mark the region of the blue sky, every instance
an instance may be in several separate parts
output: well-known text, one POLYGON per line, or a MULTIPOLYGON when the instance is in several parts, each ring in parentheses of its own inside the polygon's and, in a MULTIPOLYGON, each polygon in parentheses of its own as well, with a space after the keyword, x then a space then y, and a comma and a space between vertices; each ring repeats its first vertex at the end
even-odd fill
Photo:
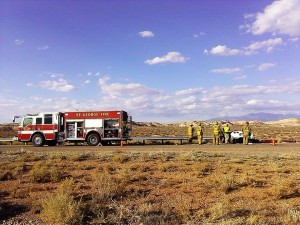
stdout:
POLYGON ((42 112, 76 110, 109 110, 122 109, 128 111, 135 121, 178 122, 192 120, 203 120, 223 116, 235 116, 258 112, 299 114, 300 106, 300 13, 300 0, 249 0, 245 1, 229 0, 159 0, 65 1, 14 1, 1 0, 0 8, 0 122, 10 122, 14 115, 42 112))

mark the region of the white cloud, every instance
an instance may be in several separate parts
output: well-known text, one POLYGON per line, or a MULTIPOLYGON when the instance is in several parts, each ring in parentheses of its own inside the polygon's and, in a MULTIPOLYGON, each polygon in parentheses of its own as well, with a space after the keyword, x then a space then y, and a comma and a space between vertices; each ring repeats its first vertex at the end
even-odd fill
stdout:
POLYGON ((288 39, 290 40, 288 41, 292 42, 296 42, 300 41, 300 37, 292 37, 288 39))
POLYGON ((264 41, 256 42, 255 42, 244 48, 243 54, 246 55, 252 55, 258 53, 258 51, 262 49, 269 53, 272 52, 275 47, 280 46, 284 44, 282 38, 276 38, 272 39, 269 39, 264 41))
POLYGON ((263 101, 261 100, 256 99, 253 99, 249 100, 245 103, 248 105, 256 105, 260 103, 261 102, 263 101))
POLYGON ((52 78, 64 77, 64 74, 54 73, 49 73, 45 74, 48 75, 52 78))
POLYGON ((32 83, 27 83, 26 86, 29 87, 33 87, 35 85, 32 83))
POLYGON ((214 47, 209 51, 206 49, 205 48, 204 53, 209 53, 213 55, 230 56, 236 55, 240 54, 240 50, 236 49, 231 49, 224 45, 219 45, 215 47, 214 47))
MULTIPOLYGON (((260 35, 266 33, 271 33, 286 34, 292 36, 300 36, 300 0, 278 0, 269 5, 265 8, 263 12, 256 13, 254 17, 255 21, 250 24, 246 24, 247 31, 255 35, 260 35)), ((245 19, 249 19, 248 15, 245 19)), ((254 18, 252 16, 250 19, 254 18)))
POLYGON ((209 71, 213 73, 218 73, 229 74, 238 73, 242 72, 242 69, 240 68, 223 68, 219 69, 213 69, 209 71))
POLYGON ((271 63, 261 63, 263 64, 259 65, 258 70, 261 71, 265 71, 275 66, 277 64, 271 63))
POLYGON ((24 40, 17 39, 13 42, 17 45, 22 45, 24 42, 24 40))
POLYGON ((216 55, 225 56, 245 55, 253 55, 258 53, 258 52, 263 50, 268 53, 272 52, 275 48, 279 46, 284 45, 282 38, 272 38, 274 39, 263 40, 265 41, 260 41, 252 43, 249 45, 240 49, 232 49, 228 47, 225 45, 219 45, 215 47, 213 47, 210 51, 206 49, 205 49, 203 53, 206 54, 216 55))
POLYGON ((84 84, 88 84, 92 81, 89 80, 86 80, 85 79, 84 84))
MULTIPOLYGON (((273 98, 274 94, 285 95, 289 93, 300 93, 300 88, 299 81, 295 80, 291 81, 283 88, 281 84, 275 85, 257 86, 243 85, 228 87, 218 87, 206 90, 201 88, 194 88, 168 93, 150 88, 142 84, 127 84, 109 83, 109 76, 100 82, 103 86, 107 86, 107 89, 101 89, 103 97, 97 105, 104 106, 110 109, 115 108, 123 108, 133 113, 150 114, 155 120, 170 119, 173 115, 175 119, 183 115, 193 118, 198 117, 200 112, 203 112, 203 116, 207 118, 223 114, 225 109, 230 115, 233 113, 248 113, 248 110, 253 110, 260 109, 265 110, 280 109, 293 111, 291 110, 300 109, 300 105, 293 102, 279 102, 275 105, 270 103, 274 102, 273 98), (258 104, 247 105, 247 102, 252 99, 263 99, 267 105, 262 104, 258 104), (118 92, 117 98, 111 93, 118 92), (131 95, 126 92, 134 91, 131 95), (106 92, 112 88, 111 92, 107 93, 106 92)), ((144 117, 145 121, 148 118, 144 117)))
POLYGON ((182 90, 175 92, 176 97, 177 96, 188 95, 196 95, 201 94, 205 91, 204 90, 203 88, 191 88, 189 89, 182 90))
POLYGON ((247 76, 245 75, 239 75, 241 76, 237 76, 233 79, 236 80, 241 80, 247 78, 247 76))
POLYGON ((109 81, 111 77, 106 76, 101 78, 100 78, 98 82, 102 92, 103 93, 110 96, 115 98, 122 95, 136 96, 145 95, 156 95, 160 93, 160 91, 153 89, 139 83, 130 83, 126 84, 116 83, 110 83, 106 82, 109 81))
POLYGON ((184 63, 189 59, 182 56, 181 53, 177 52, 168 52, 165 56, 159 57, 154 57, 156 58, 146 60, 145 63, 151 65, 162 63, 168 63, 166 62, 175 63, 184 63))
POLYGON ((193 33, 193 37, 197 39, 201 37, 201 36, 205 36, 206 35, 205 32, 199 32, 194 34, 193 33))
POLYGON ((63 79, 60 79, 56 81, 52 80, 41 81, 40 84, 41 87, 45 89, 52 90, 58 92, 68 92, 73 90, 76 88, 72 85, 68 84, 68 82, 67 81, 63 79))
POLYGON ((46 50, 50 47, 47 45, 43 46, 42 46, 37 49, 39 50, 46 50))
POLYGON ((275 109, 280 111, 289 109, 291 111, 300 108, 300 104, 295 104, 291 102, 278 101, 274 106, 276 100, 272 99, 275 94, 286 95, 290 93, 300 93, 300 83, 294 80, 284 86, 277 84, 271 84, 263 86, 237 85, 230 87, 215 87, 207 90, 201 87, 195 88, 190 88, 176 91, 173 93, 167 93, 153 89, 141 84, 130 84, 109 83, 110 77, 104 77, 98 80, 103 95, 102 104, 110 108, 114 106, 120 108, 121 106, 142 116, 148 120, 148 114, 157 121, 164 119, 165 120, 177 119, 183 116, 187 121, 187 117, 194 119, 199 117, 199 113, 202 113, 200 117, 204 119, 226 115, 234 115, 246 114, 250 112, 255 112, 256 109, 265 111, 275 109))
POLYGON ((154 37, 154 33, 151 31, 142 31, 138 33, 141 37, 154 37))
MULTIPOLYGON (((141 83, 120 83, 112 82, 110 77, 106 76, 100 78, 98 82, 99 86, 99 95, 93 98, 84 100, 77 100, 75 95, 73 99, 50 96, 23 96, 14 98, 7 93, 1 93, 0 96, 0 114, 5 116, 0 118, 4 122, 10 122, 11 115, 50 111, 85 110, 104 110, 123 109, 132 114, 134 121, 148 121, 165 122, 195 120, 203 120, 221 116, 234 116, 246 114, 252 112, 298 113, 300 110, 300 103, 294 100, 300 93, 300 80, 295 78, 293 79, 286 79, 275 82, 269 82, 265 85, 251 85, 217 86, 206 89, 201 87, 189 88, 174 91, 167 93, 163 90, 158 90, 141 83)), ((68 82, 62 79, 55 81, 44 81, 39 84, 46 88, 52 90, 67 89, 68 82)))

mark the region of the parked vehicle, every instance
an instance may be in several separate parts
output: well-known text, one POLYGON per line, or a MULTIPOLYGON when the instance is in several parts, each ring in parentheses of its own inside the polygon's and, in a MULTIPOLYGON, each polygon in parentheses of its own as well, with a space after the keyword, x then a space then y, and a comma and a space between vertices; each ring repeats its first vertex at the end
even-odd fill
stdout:
POLYGON ((125 141, 131 137, 131 128, 132 120, 126 111, 120 110, 115 111, 102 111, 72 112, 59 112, 31 114, 23 116, 15 116, 14 119, 18 118, 22 118, 21 122, 18 129, 18 141, 25 142, 31 142, 35 146, 40 147, 45 145, 54 146, 62 142, 72 142, 76 143, 81 142, 85 142, 91 146, 95 146, 105 144, 110 144, 114 142, 118 142, 125 141))
MULTIPOLYGON (((243 132, 241 131, 233 131, 232 133, 231 131, 230 138, 230 143, 242 143, 243 141, 243 132)), ((251 132, 249 140, 250 140, 250 141, 254 139, 254 136, 252 132, 251 132)))

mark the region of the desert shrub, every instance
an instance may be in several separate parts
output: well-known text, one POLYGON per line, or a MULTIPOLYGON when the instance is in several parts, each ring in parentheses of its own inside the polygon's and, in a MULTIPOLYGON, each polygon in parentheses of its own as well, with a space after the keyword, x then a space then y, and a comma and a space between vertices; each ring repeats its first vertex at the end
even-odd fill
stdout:
POLYGON ((230 203, 226 200, 222 200, 215 203, 210 207, 208 211, 209 213, 209 220, 212 222, 220 221, 225 218, 230 211, 230 203))
POLYGON ((117 198, 121 196, 124 190, 123 186, 118 180, 113 178, 111 175, 103 174, 92 174, 91 189, 92 193, 91 196, 91 200, 88 207, 91 215, 91 224, 99 224, 113 222, 112 224, 116 224, 116 214, 111 212, 117 207, 112 205, 115 204, 117 198))
POLYGON ((38 183, 57 182, 63 180, 65 176, 65 174, 64 170, 59 168, 55 166, 49 168, 49 166, 45 165, 44 165, 41 163, 36 163, 32 169, 31 168, 30 175, 31 181, 38 183))
POLYGON ((289 224, 293 225, 300 224, 300 210, 296 209, 288 209, 287 213, 285 217, 285 221, 288 225, 289 224))
POLYGON ((119 155, 115 155, 112 157, 112 161, 115 162, 124 163, 129 161, 130 159, 131 158, 127 155, 121 155, 117 154, 119 155))
POLYGON ((50 177, 50 181, 53 182, 58 182, 64 179, 65 177, 65 173, 63 169, 56 167, 51 167, 49 170, 50 177))
POLYGON ((229 173, 231 174, 228 174, 221 176, 220 183, 220 190, 221 190, 226 193, 228 193, 235 189, 236 187, 237 189, 238 183, 238 182, 233 173, 229 173))
POLYGON ((14 130, 12 126, 8 125, 7 125, 2 126, 1 124, 0 129, 0 138, 6 138, 14 136, 17 134, 16 130, 14 130))
POLYGON ((121 186, 120 182, 109 175, 103 174, 93 174, 93 180, 91 184, 92 193, 92 197, 94 202, 97 203, 103 202, 108 200, 111 198, 115 197, 123 191, 123 187, 121 186))
POLYGON ((60 186, 54 194, 50 195, 45 199, 41 203, 42 210, 41 212, 41 216, 43 220, 56 224, 81 224, 83 216, 82 203, 81 201, 75 201, 72 195, 72 191, 74 186, 74 181, 71 179, 66 179, 60 186))
POLYGON ((50 179, 50 174, 48 168, 40 163, 38 163, 34 165, 34 166, 30 171, 30 175, 31 181, 38 183, 45 183, 50 182, 51 178, 50 179))
POLYGON ((207 162, 203 162, 201 163, 194 163, 192 167, 192 171, 194 171, 194 172, 197 177, 204 177, 210 175, 214 170, 213 165, 211 163, 207 162))
POLYGON ((70 161, 78 162, 83 161, 90 159, 94 157, 94 155, 90 153, 81 153, 83 154, 79 154, 71 155, 69 158, 70 161))
POLYGON ((0 181, 13 180, 14 178, 13 173, 9 171, 0 171, 0 181))
POLYGON ((261 220, 261 216, 259 215, 254 214, 250 214, 247 218, 245 222, 246 222, 247 225, 253 225, 264 224, 261 220))
POLYGON ((44 156, 40 155, 38 155, 30 153, 27 153, 25 154, 18 159, 18 161, 27 162, 36 162, 42 160, 46 159, 45 158, 44 156))
POLYGON ((288 198, 293 196, 294 195, 299 195, 300 185, 299 183, 296 183, 297 179, 297 177, 293 176, 294 177, 290 177, 287 179, 281 179, 276 181, 269 189, 269 193, 279 199, 288 198))
POLYGON ((178 157, 178 160, 189 161, 199 162, 203 161, 207 161, 209 157, 211 157, 212 156, 208 153, 203 151, 197 150, 193 151, 190 151, 186 153, 182 154, 181 153, 178 157))

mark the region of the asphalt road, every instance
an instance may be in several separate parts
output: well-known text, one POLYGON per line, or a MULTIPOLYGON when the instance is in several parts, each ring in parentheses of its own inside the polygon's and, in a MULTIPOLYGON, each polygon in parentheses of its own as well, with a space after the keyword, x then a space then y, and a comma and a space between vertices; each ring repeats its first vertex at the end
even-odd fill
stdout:
POLYGON ((195 144, 173 145, 136 145, 114 146, 94 146, 96 147, 88 146, 75 146, 75 145, 48 147, 49 146, 39 147, 34 147, 31 145, 0 145, 0 155, 6 153, 11 154, 24 151, 28 153, 50 154, 53 153, 66 153, 70 154, 75 153, 90 153, 123 151, 126 152, 146 152, 144 151, 153 152, 161 151, 168 152, 176 152, 201 151, 213 153, 223 154, 244 155, 263 155, 267 156, 270 155, 274 156, 291 155, 300 156, 300 143, 283 143, 281 144, 277 144, 273 147, 272 144, 251 144, 247 145, 239 144, 217 145, 207 144, 199 145, 195 144))

